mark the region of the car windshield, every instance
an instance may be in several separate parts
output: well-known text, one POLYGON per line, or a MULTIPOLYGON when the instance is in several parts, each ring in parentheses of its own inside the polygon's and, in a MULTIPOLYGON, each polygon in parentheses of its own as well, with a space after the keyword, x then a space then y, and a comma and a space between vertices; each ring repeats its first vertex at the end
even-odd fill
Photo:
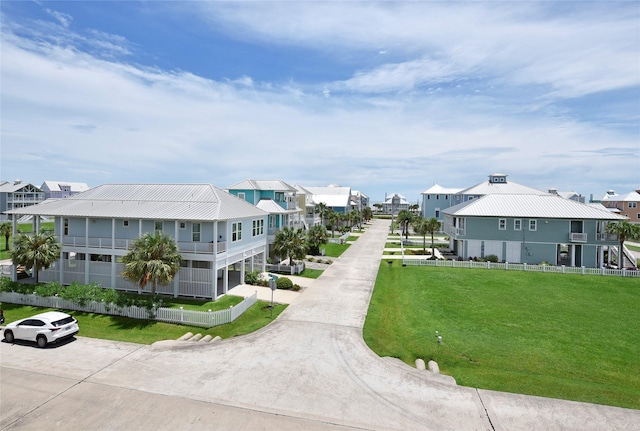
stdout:
POLYGON ((71 316, 66 317, 66 318, 53 322, 52 323, 53 326, 61 326, 66 324, 71 323, 74 321, 74 318, 71 316))

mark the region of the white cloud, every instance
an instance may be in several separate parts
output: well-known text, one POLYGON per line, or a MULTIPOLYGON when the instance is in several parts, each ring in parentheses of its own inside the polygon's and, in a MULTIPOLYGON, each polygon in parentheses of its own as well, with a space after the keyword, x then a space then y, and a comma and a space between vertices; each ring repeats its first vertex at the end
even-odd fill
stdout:
MULTIPOLYGON (((77 46, 87 40, 64 30, 56 39, 27 39, 8 31, 2 33, 2 176, 37 181, 62 177, 95 185, 105 182, 211 182, 222 188, 245 178, 276 178, 308 185, 347 184, 381 201, 383 192, 400 192, 412 201, 435 180, 448 187, 469 186, 485 179, 492 171, 506 172, 513 181, 536 187, 572 188, 587 194, 612 187, 622 190, 637 187, 638 136, 587 124, 568 115, 541 115, 531 101, 503 100, 485 93, 494 91, 486 81, 479 84, 471 79, 487 75, 515 86, 546 85, 566 97, 633 84, 633 66, 626 61, 636 42, 612 43, 615 31, 602 24, 601 44, 577 50, 568 63, 565 56, 579 41, 555 41, 562 49, 545 52, 561 34, 563 20, 546 25, 541 18, 528 30, 518 21, 506 24, 510 11, 493 16, 494 8, 477 5, 456 8, 448 17, 425 15, 421 5, 405 3, 395 5, 324 3, 318 8, 302 9, 297 3, 276 3, 273 11, 224 5, 239 33, 249 27, 263 38, 273 38, 284 43, 331 45, 342 50, 371 49, 375 56, 381 46, 389 46, 388 63, 355 71, 350 79, 307 87, 291 82, 257 82, 246 73, 233 80, 216 81, 184 71, 171 71, 122 63, 102 53, 84 52, 77 46), (579 56, 587 52, 631 69, 608 72, 595 62, 579 56), (441 91, 441 86, 455 80, 456 94, 441 91), (464 28, 470 14, 482 20, 473 28, 464 28), (556 35, 534 37, 538 32, 556 28, 556 35), (296 9, 300 14, 291 24, 288 8, 296 9), (307 23, 310 27, 306 34, 296 35, 307 23), (507 36, 520 32, 512 44, 507 36), (397 59, 398 50, 404 53, 406 60, 397 59), (514 55, 529 44, 526 54, 514 55), (339 14, 338 8, 347 8, 347 14, 339 14)), ((131 45, 122 37, 89 31, 90 38, 104 41, 108 53, 131 45)), ((586 37, 595 24, 588 24, 567 34, 586 37)), ((436 15, 450 11, 439 4, 430 4, 436 15)), ((619 34, 629 27, 625 20, 619 34)))
POLYGON ((46 8, 45 11, 59 22, 62 26, 66 27, 70 27, 69 26, 73 20, 73 16, 57 11, 46 8))

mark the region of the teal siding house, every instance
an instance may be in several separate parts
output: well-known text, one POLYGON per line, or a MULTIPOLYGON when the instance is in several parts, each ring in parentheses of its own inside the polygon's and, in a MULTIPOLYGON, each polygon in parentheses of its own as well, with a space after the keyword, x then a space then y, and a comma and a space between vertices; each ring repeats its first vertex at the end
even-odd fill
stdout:
POLYGON ((611 264, 613 254, 617 253, 618 240, 617 236, 606 233, 607 224, 626 218, 610 212, 600 205, 588 205, 551 194, 538 195, 532 194, 491 194, 456 205, 444 210, 444 230, 450 237, 450 247, 461 259, 484 258, 493 254, 502 262, 536 264, 547 263, 552 265, 579 266, 599 268, 611 264))

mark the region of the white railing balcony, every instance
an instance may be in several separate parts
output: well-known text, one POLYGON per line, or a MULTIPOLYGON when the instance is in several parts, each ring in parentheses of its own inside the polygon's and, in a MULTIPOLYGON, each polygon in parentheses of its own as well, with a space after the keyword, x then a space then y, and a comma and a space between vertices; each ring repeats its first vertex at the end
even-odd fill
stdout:
POLYGON ((577 233, 571 232, 569 236, 570 242, 586 243, 587 241, 587 234, 585 233, 577 233))
POLYGON ((466 232, 466 229, 453 226, 445 226, 445 233, 454 238, 456 238, 460 236, 465 236, 466 232))

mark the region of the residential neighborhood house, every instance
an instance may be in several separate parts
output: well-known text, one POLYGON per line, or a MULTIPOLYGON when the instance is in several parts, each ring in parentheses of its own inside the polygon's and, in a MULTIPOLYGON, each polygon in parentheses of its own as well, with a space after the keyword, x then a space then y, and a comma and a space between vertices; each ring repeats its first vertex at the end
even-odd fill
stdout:
POLYGON ((613 256, 619 253, 617 236, 606 233, 607 223, 627 219, 622 216, 595 206, 565 199, 556 195, 544 193, 540 194, 489 194, 463 202, 444 210, 444 231, 450 238, 450 247, 461 259, 484 258, 494 254, 500 262, 537 264, 546 263, 553 265, 600 267, 612 264, 613 256))
MULTIPOLYGON (((118 290, 137 291, 139 287, 121 276, 124 266, 121 258, 127 253, 131 243, 145 233, 160 232, 174 238, 183 259, 180 269, 172 284, 158 287, 157 293, 213 299, 227 293, 229 288, 243 282, 245 270, 264 270, 266 261, 268 213, 210 184, 105 184, 61 200, 49 200, 38 205, 13 209, 7 212, 13 216, 33 215, 34 229, 39 229, 40 217, 52 217, 55 222, 54 233, 62 247, 59 260, 50 269, 41 271, 40 279, 44 281, 53 280, 63 284, 95 282, 118 290)), ((14 216, 13 233, 18 228, 14 216)))
POLYGON ((640 223, 640 190, 636 190, 622 195, 617 195, 613 190, 609 190, 600 202, 611 211, 627 217, 631 223, 640 223))
POLYGON ((0 220, 12 220, 11 215, 4 213, 7 211, 31 206, 39 203, 45 200, 45 195, 43 191, 37 187, 29 183, 24 183, 19 179, 12 182, 4 181, 0 182, 0 220))
POLYGON ((45 199, 59 199, 64 198, 86 191, 90 188, 86 183, 53 181, 44 181, 40 188, 45 194, 45 199))

